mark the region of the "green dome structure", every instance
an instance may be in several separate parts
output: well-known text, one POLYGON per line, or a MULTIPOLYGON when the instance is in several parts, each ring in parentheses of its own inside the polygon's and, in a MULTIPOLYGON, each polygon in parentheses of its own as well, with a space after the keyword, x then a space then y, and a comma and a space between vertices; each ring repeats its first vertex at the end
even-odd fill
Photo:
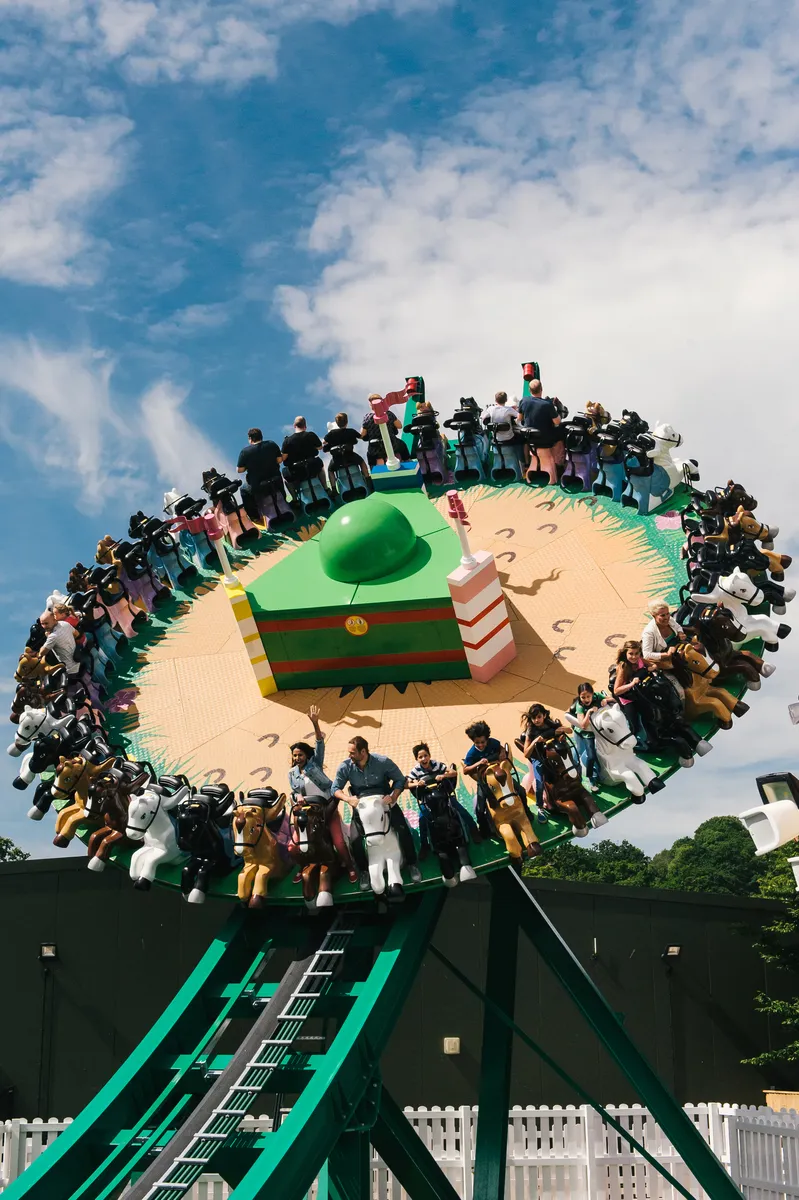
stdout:
POLYGON ((318 538, 322 569, 329 578, 346 583, 358 583, 390 575, 404 565, 413 555, 416 548, 417 536, 407 516, 395 506, 373 495, 368 502, 346 506, 331 515, 318 538))

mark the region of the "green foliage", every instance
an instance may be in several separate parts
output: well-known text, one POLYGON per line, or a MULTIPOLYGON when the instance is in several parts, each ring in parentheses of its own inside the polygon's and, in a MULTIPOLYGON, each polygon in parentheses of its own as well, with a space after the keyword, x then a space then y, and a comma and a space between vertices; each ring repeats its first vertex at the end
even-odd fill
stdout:
MULTIPOLYGON (((680 838, 669 848, 658 852, 652 858, 626 840, 620 843, 603 841, 582 850, 573 840, 546 853, 526 865, 525 874, 534 877, 638 887, 657 887, 675 890, 744 895, 759 895, 760 878, 769 868, 756 858, 751 839, 739 819, 731 817, 713 817, 699 826, 693 837, 680 838)), ((775 887, 781 885, 782 877, 775 875, 775 887)))
POLYGON ((674 890, 724 893, 741 896, 757 894, 761 865, 755 854, 755 847, 748 832, 737 818, 724 816, 711 818, 700 825, 692 838, 681 839, 673 846, 663 886, 674 890))
POLYGON ((603 841, 584 849, 579 848, 572 840, 527 863, 524 874, 540 878, 566 879, 587 882, 640 887, 652 886, 649 857, 644 852, 626 840, 619 843, 603 841))
POLYGON ((28 859, 30 855, 19 848, 15 844, 11 839, 0 836, 0 862, 6 862, 23 861, 28 859))

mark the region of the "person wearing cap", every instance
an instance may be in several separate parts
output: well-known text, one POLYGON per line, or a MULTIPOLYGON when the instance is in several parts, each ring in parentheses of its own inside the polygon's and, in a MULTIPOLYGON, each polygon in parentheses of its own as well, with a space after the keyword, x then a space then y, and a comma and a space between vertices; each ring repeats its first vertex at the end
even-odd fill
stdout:
MULTIPOLYGON (((333 799, 334 784, 323 771, 325 747, 324 736, 319 722, 320 710, 317 705, 311 705, 307 715, 311 721, 315 737, 315 748, 311 747, 307 742, 298 741, 291 746, 292 763, 288 775, 290 789, 293 795, 300 795, 312 803, 326 805, 333 799)), ((340 816, 338 805, 334 803, 328 822, 328 826, 335 849, 347 871, 351 882, 357 882, 358 877, 355 871, 340 816)))

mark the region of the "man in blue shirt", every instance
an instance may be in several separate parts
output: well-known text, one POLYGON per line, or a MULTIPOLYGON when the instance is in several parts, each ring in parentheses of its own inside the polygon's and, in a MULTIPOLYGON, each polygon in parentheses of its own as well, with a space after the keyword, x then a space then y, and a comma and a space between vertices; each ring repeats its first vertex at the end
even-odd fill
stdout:
POLYGON ((411 832, 403 814, 395 802, 405 787, 405 777, 397 765, 387 756, 370 753, 368 742, 362 736, 355 736, 348 745, 348 757, 338 768, 333 785, 333 794, 338 800, 348 802, 353 808, 353 817, 350 829, 350 846, 353 858, 360 873, 360 886, 362 890, 369 890, 368 859, 364 844, 364 831, 357 812, 357 799, 360 794, 381 792, 388 801, 391 827, 397 834, 404 862, 414 882, 421 882, 421 875, 417 863, 417 855, 411 832), (350 794, 342 790, 349 783, 350 794))

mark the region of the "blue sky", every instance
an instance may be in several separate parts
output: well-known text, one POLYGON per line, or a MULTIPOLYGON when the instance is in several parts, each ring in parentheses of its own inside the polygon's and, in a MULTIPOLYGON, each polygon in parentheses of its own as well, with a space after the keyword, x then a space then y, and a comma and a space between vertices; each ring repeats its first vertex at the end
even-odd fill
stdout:
MULTIPOLYGON (((301 410, 319 427, 341 406, 360 412, 367 392, 396 387, 409 372, 421 371, 439 410, 463 395, 518 390, 518 362, 531 355, 543 363, 545 382, 575 410, 592 395, 614 410, 635 406, 680 428, 709 485, 735 474, 760 496, 760 513, 782 525, 782 548, 798 548, 794 475, 799 176, 797 172, 799 19, 793 6, 736 0, 597 7, 576 2, 443 4, 435 0, 33 0, 0 0, 0 420, 0 490, 5 508, 0 599, 0 666, 6 680, 42 599, 97 539, 172 484, 192 486, 206 462, 232 463, 251 422, 278 433, 301 410)), ((744 807, 757 765, 796 762, 784 704, 797 693, 796 651, 789 641, 745 725, 665 800, 608 831, 656 849, 710 814, 744 807)), ((37 852, 47 844, 9 799, 3 829, 37 852)))

